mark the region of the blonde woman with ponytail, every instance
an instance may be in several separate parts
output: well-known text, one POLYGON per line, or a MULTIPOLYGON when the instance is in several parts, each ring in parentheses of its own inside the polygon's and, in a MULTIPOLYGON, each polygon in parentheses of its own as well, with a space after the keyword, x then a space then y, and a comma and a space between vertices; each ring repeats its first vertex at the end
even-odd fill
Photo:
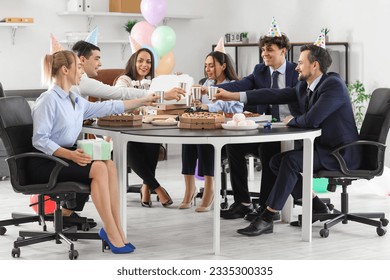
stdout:
MULTIPOLYGON (((118 181, 116 166, 112 160, 93 160, 80 149, 75 148, 76 141, 81 131, 83 120, 131 110, 140 106, 149 105, 157 100, 157 96, 150 95, 139 99, 120 101, 108 101, 96 103, 89 102, 75 93, 70 91, 71 87, 79 84, 83 72, 78 57, 72 51, 60 51, 43 57, 43 81, 50 85, 49 89, 38 98, 32 110, 33 124, 33 145, 36 150, 47 154, 56 156, 66 161, 70 165, 61 170, 57 181, 75 181, 91 185, 91 196, 94 204, 103 223, 103 228, 99 231, 99 235, 109 246, 112 252, 117 254, 133 252, 135 248, 126 238, 120 222, 118 181)), ((52 164, 40 159, 30 162, 29 172, 34 183, 44 182, 48 178, 52 168, 52 164), (41 166, 40 172, 36 172, 35 166, 41 166)))

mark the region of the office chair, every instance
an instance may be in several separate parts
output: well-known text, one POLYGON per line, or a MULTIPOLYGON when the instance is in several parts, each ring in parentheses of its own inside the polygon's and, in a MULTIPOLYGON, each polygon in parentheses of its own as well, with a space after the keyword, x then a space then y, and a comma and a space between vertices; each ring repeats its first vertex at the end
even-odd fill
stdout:
POLYGON ((61 169, 68 164, 64 161, 56 157, 37 152, 33 152, 32 140, 33 128, 33 122, 30 107, 26 100, 22 97, 4 97, 0 99, 0 134, 7 152, 8 158, 6 159, 10 173, 10 181, 14 191, 26 195, 39 194, 37 195, 48 196, 56 203, 56 208, 54 214, 54 225, 55 231, 52 233, 46 231, 38 232, 20 231, 18 239, 14 242, 14 246, 11 253, 14 258, 20 257, 21 252, 20 247, 45 242, 51 240, 55 240, 58 245, 64 241, 69 245, 69 260, 77 259, 79 255, 77 250, 75 250, 72 240, 83 239, 100 239, 97 233, 77 233, 77 228, 73 227, 63 230, 63 220, 61 208, 61 202, 65 201, 70 208, 76 193, 90 193, 90 186, 74 182, 65 182, 57 183, 57 177, 61 169), (48 182, 44 184, 30 184, 25 169, 29 158, 38 157, 53 161, 56 163, 48 182))
MULTIPOLYGON (((7 230, 4 226, 18 225, 26 223, 37 222, 42 226, 45 232, 47 228, 45 221, 54 221, 54 215, 45 215, 44 202, 43 195, 38 195, 38 210, 37 215, 26 213, 17 213, 15 212, 11 213, 11 219, 4 220, 0 220, 0 236, 5 234, 7 230)), ((89 231, 90 227, 86 217, 64 217, 63 223, 79 225, 83 231, 89 231)), ((0 84, 0 97, 4 97, 6 96, 1 83, 0 84)), ((2 147, 1 151, 3 152, 3 147, 4 147, 1 137, 0 139, 0 146, 2 147)), ((6 156, 5 154, 0 156, 0 160, 4 160, 6 156)), ((9 178, 8 170, 7 166, 7 176, 3 177, 3 179, 9 178)))
POLYGON ((325 238, 329 236, 329 229, 333 226, 341 222, 346 225, 350 221, 361 223, 376 227, 376 232, 380 237, 386 234, 386 227, 389 221, 385 217, 385 213, 381 212, 373 213, 349 213, 348 204, 349 204, 347 188, 353 181, 363 179, 369 180, 382 175, 384 167, 385 145, 390 125, 390 88, 378 88, 372 94, 365 117, 363 121, 359 136, 359 140, 339 148, 335 149, 332 153, 336 158, 340 165, 340 171, 319 170, 312 177, 321 178, 328 178, 328 191, 335 192, 338 185, 342 186, 341 199, 341 211, 335 209, 333 214, 313 214, 313 221, 317 220, 322 221, 328 220, 320 231, 320 236, 325 238), (360 168, 356 170, 349 170, 341 154, 343 148, 355 145, 360 145, 363 149, 362 153, 363 157, 362 164, 360 168), (374 220, 375 218, 380 220, 374 220))

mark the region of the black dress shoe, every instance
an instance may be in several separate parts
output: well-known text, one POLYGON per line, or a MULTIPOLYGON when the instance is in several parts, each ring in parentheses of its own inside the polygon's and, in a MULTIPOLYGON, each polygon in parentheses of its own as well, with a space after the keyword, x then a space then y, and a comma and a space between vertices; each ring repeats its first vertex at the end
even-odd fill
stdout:
POLYGON ((234 202, 230 207, 228 210, 223 210, 220 212, 220 216, 225 219, 235 219, 242 218, 247 214, 253 211, 253 208, 252 203, 250 206, 246 206, 238 202, 234 202))
POLYGON ((267 223, 269 222, 264 221, 261 216, 259 216, 247 227, 242 229, 238 229, 237 232, 244 235, 251 236, 257 236, 263 234, 273 233, 273 222, 267 223))
MULTIPOLYGON (((246 214, 243 220, 252 221, 260 215, 264 210, 262 207, 258 207, 258 208, 250 213, 246 214)), ((280 212, 275 212, 273 219, 275 221, 277 221, 281 219, 280 212)))
MULTIPOLYGON (((313 214, 327 214, 331 213, 331 212, 327 206, 326 207, 320 210, 314 210, 313 208, 313 214)), ((294 221, 290 222, 290 226, 299 227, 303 226, 302 225, 301 220, 301 215, 299 215, 299 219, 296 221, 294 221)), ((320 219, 315 219, 313 216, 312 220, 312 224, 320 219)))

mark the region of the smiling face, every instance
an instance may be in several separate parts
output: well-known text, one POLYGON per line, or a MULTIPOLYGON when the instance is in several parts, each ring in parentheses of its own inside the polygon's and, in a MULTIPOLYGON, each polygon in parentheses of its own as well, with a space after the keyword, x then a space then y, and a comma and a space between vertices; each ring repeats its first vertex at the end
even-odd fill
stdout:
POLYGON ((222 65, 215 59, 211 56, 207 56, 205 62, 205 72, 207 76, 208 80, 209 79, 217 80, 217 83, 223 81, 225 78, 224 72, 226 68, 226 63, 222 64, 222 65))
POLYGON ((87 75, 88 77, 92 78, 97 76, 98 74, 98 70, 101 66, 102 65, 100 59, 101 59, 100 52, 99 50, 92 50, 92 53, 90 57, 88 58, 87 58, 84 56, 80 56, 80 61, 84 71, 87 75))
POLYGON ((303 81, 305 81, 310 85, 314 79, 318 77, 319 73, 319 65, 318 61, 316 61, 310 62, 309 57, 310 52, 309 50, 305 50, 300 53, 300 55, 296 69, 297 72, 299 73, 298 80, 303 81))
POLYGON ((150 73, 152 65, 152 59, 150 54, 146 51, 141 51, 138 55, 136 61, 136 67, 137 75, 137 79, 140 80, 144 79, 150 73))
POLYGON ((267 44, 269 45, 264 45, 261 49, 262 53, 261 54, 264 61, 265 65, 269 66, 274 69, 278 68, 284 63, 285 59, 286 52, 286 48, 280 48, 275 44, 267 44))

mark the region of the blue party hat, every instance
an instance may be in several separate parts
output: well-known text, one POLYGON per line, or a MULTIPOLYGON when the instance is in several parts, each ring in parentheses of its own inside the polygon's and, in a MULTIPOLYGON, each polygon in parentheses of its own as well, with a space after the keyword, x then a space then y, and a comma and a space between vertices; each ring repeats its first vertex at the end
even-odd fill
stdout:
POLYGON ((86 39, 84 40, 87 42, 92 44, 96 46, 98 46, 98 42, 97 39, 99 34, 98 27, 95 27, 88 35, 86 39))

